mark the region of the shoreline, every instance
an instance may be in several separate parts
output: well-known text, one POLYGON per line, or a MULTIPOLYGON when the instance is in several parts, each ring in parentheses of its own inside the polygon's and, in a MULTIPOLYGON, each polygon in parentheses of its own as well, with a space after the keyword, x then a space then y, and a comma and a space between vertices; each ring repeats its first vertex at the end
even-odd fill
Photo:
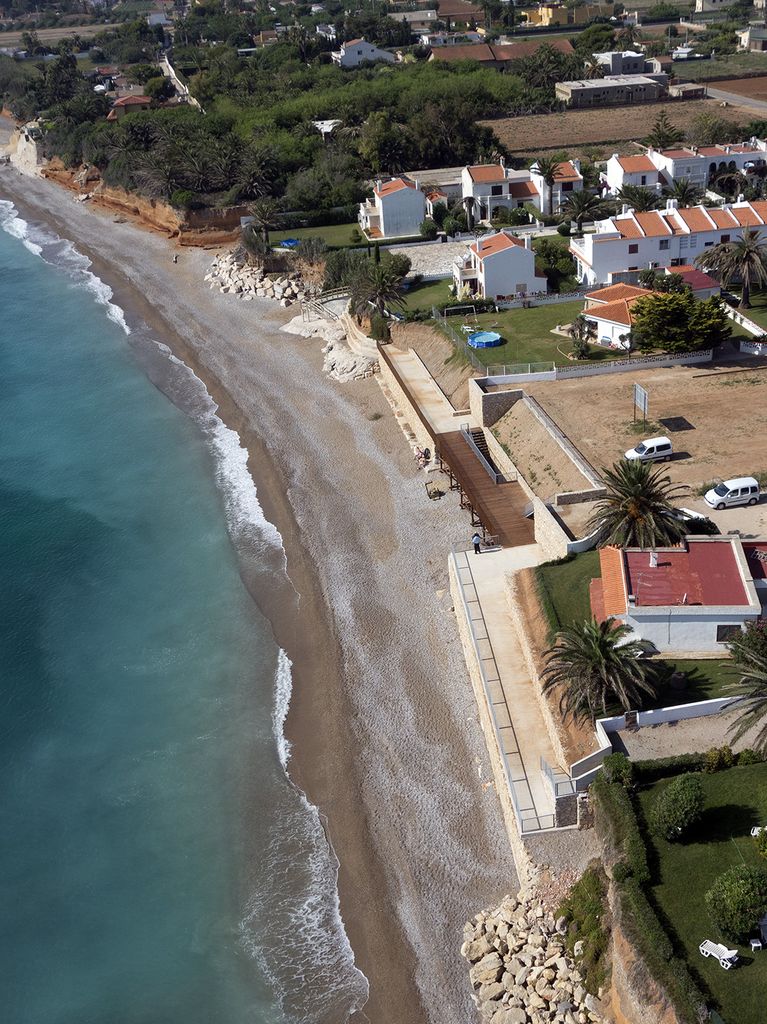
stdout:
POLYGON ((424 508, 421 481, 404 440, 375 380, 340 386, 322 377, 319 343, 273 330, 291 315, 267 302, 247 304, 204 288, 202 276, 211 254, 185 251, 177 268, 170 265, 171 242, 73 203, 69 194, 52 183, 2 174, 0 185, 28 219, 49 222, 93 261, 93 271, 114 289, 114 302, 143 319, 204 382, 223 421, 240 435, 265 515, 282 533, 290 576, 300 596, 299 605, 291 588, 259 594, 259 580, 244 580, 293 663, 293 698, 285 732, 292 745, 290 776, 320 810, 338 860, 341 913, 357 964, 370 980, 370 998, 358 1020, 398 1022, 464 1019, 472 1003, 458 952, 462 922, 495 897, 515 888, 514 870, 495 794, 481 780, 491 777, 453 618, 436 591, 447 588, 446 556, 451 542, 469 532, 456 503, 424 508), (438 764, 443 784, 431 786, 410 760, 407 745, 417 734, 438 764), (407 571, 416 556, 428 563, 416 583, 407 571), (403 728, 381 722, 379 710, 402 718, 403 728), (455 706, 440 691, 448 669, 455 706), (108 225, 110 239, 98 237, 108 225))

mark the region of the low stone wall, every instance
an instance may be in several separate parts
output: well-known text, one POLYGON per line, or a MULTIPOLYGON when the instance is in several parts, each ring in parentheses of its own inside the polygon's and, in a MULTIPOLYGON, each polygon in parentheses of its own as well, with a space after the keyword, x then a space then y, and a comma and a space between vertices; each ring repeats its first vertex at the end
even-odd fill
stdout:
POLYGON ((495 788, 499 798, 519 882, 524 888, 536 879, 536 870, 521 837, 509 789, 509 781, 506 774, 503 755, 498 744, 497 735, 488 705, 488 700, 469 624, 467 618, 460 586, 457 578, 454 559, 449 557, 450 590, 460 638, 479 714, 479 718, 492 768, 495 788))
POLYGON ((551 561, 566 557, 569 552, 570 539, 548 507, 540 498, 536 497, 533 500, 533 514, 535 539, 539 546, 545 561, 551 561))
POLYGON ((558 765, 564 770, 569 762, 551 708, 543 693, 537 663, 528 640, 525 621, 516 597, 516 573, 508 573, 505 580, 505 587, 510 616, 517 634, 518 640, 535 694, 558 765))
POLYGON ((471 414, 475 422, 487 427, 491 426, 499 420, 515 403, 523 398, 524 393, 521 389, 496 392, 486 392, 477 378, 469 381, 469 398, 471 414))
POLYGON ((379 360, 379 382, 387 388, 395 403, 410 432, 415 438, 417 445, 422 448, 433 448, 433 440, 418 416, 416 410, 392 369, 383 352, 379 360))

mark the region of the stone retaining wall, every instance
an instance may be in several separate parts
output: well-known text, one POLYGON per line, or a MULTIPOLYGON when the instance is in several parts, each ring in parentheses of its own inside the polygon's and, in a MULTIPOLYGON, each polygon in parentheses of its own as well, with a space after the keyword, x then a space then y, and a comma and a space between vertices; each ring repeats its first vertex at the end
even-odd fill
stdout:
POLYGON ((409 397, 401 385, 384 355, 380 355, 379 364, 379 382, 387 388, 395 402, 400 414, 405 421, 418 446, 422 448, 433 448, 433 440, 422 423, 409 397))

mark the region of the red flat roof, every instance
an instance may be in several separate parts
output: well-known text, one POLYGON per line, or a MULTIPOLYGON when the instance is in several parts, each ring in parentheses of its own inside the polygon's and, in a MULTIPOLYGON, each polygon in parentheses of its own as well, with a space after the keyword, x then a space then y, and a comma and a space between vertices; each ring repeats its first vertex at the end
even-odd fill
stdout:
POLYGON ((650 568, 650 552, 646 550, 624 550, 624 562, 629 593, 633 595, 637 607, 660 607, 688 605, 711 606, 742 606, 750 603, 740 570, 733 543, 729 537, 714 541, 701 541, 689 540, 687 549, 657 551, 658 567, 650 568))

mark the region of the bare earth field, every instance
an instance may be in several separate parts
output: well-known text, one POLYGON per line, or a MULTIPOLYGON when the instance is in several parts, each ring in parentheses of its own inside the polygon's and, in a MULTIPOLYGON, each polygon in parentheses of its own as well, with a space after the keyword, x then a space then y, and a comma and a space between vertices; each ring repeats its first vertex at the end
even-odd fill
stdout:
MULTIPOLYGON (((46 43, 57 43, 65 38, 76 34, 83 38, 90 38, 100 32, 110 30, 118 27, 117 23, 113 24, 104 24, 99 23, 87 25, 71 25, 35 30, 40 41, 46 43)), ((20 31, 12 31, 8 32, 0 32, 0 47, 8 47, 17 46, 21 43, 24 32, 20 31)))
POLYGON ((614 375, 548 383, 536 383, 526 387, 597 470, 612 463, 642 438, 665 433, 673 440, 675 455, 667 467, 674 482, 688 485, 694 490, 711 479, 757 474, 767 469, 767 360, 755 360, 751 363, 645 370, 632 374, 614 375), (637 381, 649 390, 649 412, 646 432, 632 430, 632 384, 637 381), (684 417, 693 428, 673 432, 658 421, 666 417, 684 417))
POLYGON ((712 87, 725 92, 734 93, 740 96, 760 101, 767 101, 767 75, 745 79, 735 78, 712 83, 712 87))
MULTIPOLYGON (((695 101, 671 101, 661 104, 646 104, 641 106, 567 111, 557 113, 484 121, 479 123, 489 126, 509 150, 519 156, 535 155, 541 151, 567 149, 570 153, 577 147, 591 144, 624 143, 643 138, 648 134, 661 108, 667 110, 673 123, 682 129, 686 129, 695 117, 704 111, 711 112, 732 121, 745 121, 753 118, 753 112, 738 106, 721 107, 716 99, 695 101)), ((754 82, 767 82, 767 78, 737 82, 745 91, 754 82)), ((729 83, 717 83, 717 86, 731 91, 729 83)))

